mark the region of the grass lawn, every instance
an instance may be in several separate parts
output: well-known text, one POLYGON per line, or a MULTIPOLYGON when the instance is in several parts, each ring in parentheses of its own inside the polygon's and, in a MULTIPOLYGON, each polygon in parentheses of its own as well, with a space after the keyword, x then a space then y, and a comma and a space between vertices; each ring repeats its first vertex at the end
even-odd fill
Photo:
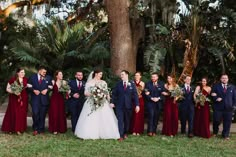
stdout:
POLYGON ((164 156, 169 157, 173 156, 190 157, 205 157, 209 156, 214 157, 236 157, 236 135, 234 134, 229 141, 225 141, 220 138, 203 139, 195 137, 190 139, 182 135, 179 135, 173 138, 159 135, 155 137, 149 137, 145 135, 140 137, 135 137, 131 135, 123 142, 119 142, 115 140, 81 140, 75 137, 71 132, 71 129, 65 134, 53 135, 49 133, 45 133, 44 135, 32 136, 32 133, 30 131, 19 136, 0 133, 0 156, 5 157, 39 156, 42 157, 54 157, 69 156, 67 157, 79 156, 84 157, 88 156, 99 157, 105 157, 107 156, 118 157, 122 156, 127 157, 132 156, 143 157, 164 156))

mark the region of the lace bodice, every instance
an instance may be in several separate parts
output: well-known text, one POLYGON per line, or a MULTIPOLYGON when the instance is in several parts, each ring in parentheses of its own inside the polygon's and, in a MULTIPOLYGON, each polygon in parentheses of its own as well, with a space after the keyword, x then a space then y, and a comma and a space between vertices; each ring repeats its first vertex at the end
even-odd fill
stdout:
POLYGON ((107 83, 103 80, 97 80, 94 79, 90 80, 90 81, 86 83, 85 88, 85 94, 88 93, 92 92, 90 90, 92 89, 90 88, 96 85, 104 87, 106 90, 107 88, 107 83))

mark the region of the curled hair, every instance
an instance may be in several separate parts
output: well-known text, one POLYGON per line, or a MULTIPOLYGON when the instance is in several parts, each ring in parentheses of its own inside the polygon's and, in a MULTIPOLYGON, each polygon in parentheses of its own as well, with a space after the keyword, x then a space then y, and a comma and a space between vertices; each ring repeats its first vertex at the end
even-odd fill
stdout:
MULTIPOLYGON (((170 74, 168 74, 167 77, 171 77, 172 79, 172 84, 175 88, 177 84, 176 85, 176 80, 174 76, 170 74)), ((167 84, 170 85, 168 81, 167 80, 167 84)))

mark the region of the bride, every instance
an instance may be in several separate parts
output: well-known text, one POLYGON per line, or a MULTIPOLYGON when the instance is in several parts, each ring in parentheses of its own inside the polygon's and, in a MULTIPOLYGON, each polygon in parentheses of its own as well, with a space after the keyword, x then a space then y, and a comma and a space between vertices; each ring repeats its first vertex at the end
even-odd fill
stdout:
POLYGON ((118 123, 115 115, 113 110, 110 106, 109 101, 109 94, 107 94, 103 100, 98 104, 95 103, 92 92, 93 92, 95 87, 104 87, 107 92, 107 84, 105 81, 101 80, 103 74, 101 70, 98 69, 91 73, 86 83, 85 88, 85 95, 87 98, 86 102, 85 102, 79 118, 76 126, 75 133, 76 136, 82 139, 116 139, 120 138, 118 127, 118 123))

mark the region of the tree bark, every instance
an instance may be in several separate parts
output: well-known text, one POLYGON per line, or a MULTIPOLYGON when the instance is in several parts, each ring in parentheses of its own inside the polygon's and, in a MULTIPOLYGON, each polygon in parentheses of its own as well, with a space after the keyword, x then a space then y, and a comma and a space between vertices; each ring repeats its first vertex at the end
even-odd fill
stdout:
POLYGON ((105 4, 107 12, 108 12, 109 28, 110 35, 111 39, 111 68, 113 72, 117 75, 119 75, 122 69, 123 70, 127 70, 130 72, 135 72, 136 68, 136 55, 137 51, 133 49, 133 45, 132 34, 129 15, 129 0, 105 0, 105 4))

